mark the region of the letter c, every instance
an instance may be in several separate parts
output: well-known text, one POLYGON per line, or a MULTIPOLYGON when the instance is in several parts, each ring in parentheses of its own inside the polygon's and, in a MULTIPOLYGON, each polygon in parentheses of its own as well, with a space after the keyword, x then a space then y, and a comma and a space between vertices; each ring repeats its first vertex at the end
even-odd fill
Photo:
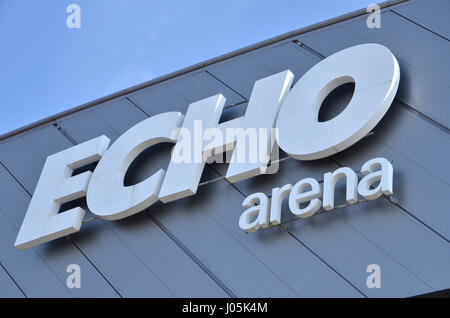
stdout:
POLYGON ((185 117, 180 112, 168 112, 148 118, 131 128, 117 139, 99 162, 92 176, 87 192, 87 204, 92 213, 105 219, 116 220, 124 218, 139 212, 150 206, 158 200, 158 195, 166 172, 162 168, 150 177, 136 185, 124 186, 125 175, 132 161, 143 151, 153 145, 163 142, 176 142, 179 130, 185 117))

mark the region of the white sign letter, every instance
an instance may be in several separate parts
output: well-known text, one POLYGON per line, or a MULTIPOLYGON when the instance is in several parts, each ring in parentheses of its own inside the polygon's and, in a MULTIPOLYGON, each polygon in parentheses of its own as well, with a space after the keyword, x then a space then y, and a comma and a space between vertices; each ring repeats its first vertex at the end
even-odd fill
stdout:
POLYGON ((314 214, 320 209, 322 202, 319 198, 322 194, 322 190, 320 185, 316 179, 310 178, 305 178, 294 185, 289 197, 289 207, 292 213, 298 217, 302 218, 306 218, 311 216, 314 214), (310 201, 307 207, 300 208, 300 204, 310 201), (306 188, 312 188, 305 192, 304 192, 306 188))
POLYGON ((124 181, 125 175, 130 165, 139 154, 150 146, 163 142, 175 142, 184 116, 177 112, 168 112, 148 118, 131 128, 116 140, 96 167, 89 185, 87 195, 87 203, 90 210, 95 214, 105 219, 112 220, 121 219, 139 212, 150 206, 158 200, 158 195, 166 172, 161 169, 145 180, 135 185, 124 187, 124 181))
POLYGON ((367 162, 362 166, 361 171, 364 176, 361 180, 358 186, 358 191, 361 196, 368 200, 374 200, 380 197, 382 194, 389 195, 393 194, 393 168, 390 162, 384 158, 375 158, 367 162), (379 181, 378 186, 373 189, 370 188, 372 184, 379 181), (380 168, 377 172, 373 170, 380 168))
POLYGON ((328 57, 314 66, 298 81, 289 94, 281 108, 276 125, 279 130, 277 141, 280 147, 292 157, 299 160, 314 160, 330 156, 351 146, 369 133, 387 112, 394 98, 398 88, 400 76, 398 62, 389 49, 381 45, 372 43, 354 46, 336 53, 328 57), (355 89, 353 97, 345 109, 337 117, 325 122, 318 122, 318 115, 322 103, 329 93, 341 85, 350 82, 355 82, 355 89))
POLYGON ((287 184, 280 188, 274 188, 272 191, 271 201, 270 220, 270 224, 275 225, 277 225, 281 223, 281 211, 282 205, 284 198, 288 196, 291 192, 292 188, 292 184, 287 184))
POLYGON ((205 165, 206 161, 203 157, 203 125, 207 128, 217 125, 220 119, 225 101, 223 95, 219 94, 189 105, 183 124, 182 130, 186 132, 190 132, 190 134, 183 134, 183 138, 179 138, 175 147, 175 151, 188 141, 184 140, 188 136, 193 138, 189 145, 194 145, 191 158, 186 162, 178 162, 172 159, 169 164, 168 170, 159 195, 161 201, 165 203, 195 194, 205 165), (196 134, 195 123, 201 123, 200 131, 196 134))
POLYGON ((247 232, 254 232, 263 227, 268 226, 269 218, 269 199, 265 194, 261 193, 256 193, 247 197, 244 201, 242 206, 246 209, 242 214, 239 220, 239 225, 241 229, 247 232), (255 220, 251 221, 253 217, 255 220))
POLYGON ((78 207, 62 213, 58 214, 60 205, 85 196, 86 192, 92 173, 88 171, 72 177, 73 170, 99 160, 106 151, 109 144, 109 140, 106 136, 101 136, 50 156, 47 159, 15 243, 15 247, 22 250, 68 235, 76 232, 80 229, 85 212, 82 208, 78 207))
POLYGON ((334 199, 335 185, 342 177, 346 177, 346 201, 350 204, 355 204, 358 200, 358 195, 357 191, 358 183, 358 178, 356 173, 350 168, 346 167, 338 168, 334 173, 328 173, 324 174, 323 205, 324 209, 328 211, 334 209, 334 199))

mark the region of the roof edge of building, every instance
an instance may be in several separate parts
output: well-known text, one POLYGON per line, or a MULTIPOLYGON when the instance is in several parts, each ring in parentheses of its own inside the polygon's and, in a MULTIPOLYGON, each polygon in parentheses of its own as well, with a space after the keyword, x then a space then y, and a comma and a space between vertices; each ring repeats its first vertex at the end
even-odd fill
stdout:
MULTIPOLYGON (((174 78, 208 66, 257 49, 265 47, 290 38, 337 23, 363 15, 367 13, 366 8, 357 10, 329 19, 292 31, 268 39, 207 60, 182 69, 130 87, 83 104, 31 123, 4 134, 0 135, 0 142, 13 136, 51 122, 74 113, 84 110, 104 102, 132 93, 136 91, 174 78)), ((401 3, 410 0, 390 0, 378 3, 381 9, 401 3)))

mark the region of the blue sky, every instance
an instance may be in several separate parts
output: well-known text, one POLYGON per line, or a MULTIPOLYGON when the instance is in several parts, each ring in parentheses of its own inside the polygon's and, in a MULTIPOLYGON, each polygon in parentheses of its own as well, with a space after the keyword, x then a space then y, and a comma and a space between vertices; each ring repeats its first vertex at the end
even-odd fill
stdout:
POLYGON ((117 91, 286 32, 365 7, 374 2, 366 0, 221 0, 159 0, 0 0, 0 95, 0 135, 46 117, 117 91), (66 26, 67 6, 73 3, 81 7, 81 29, 70 29, 66 26))

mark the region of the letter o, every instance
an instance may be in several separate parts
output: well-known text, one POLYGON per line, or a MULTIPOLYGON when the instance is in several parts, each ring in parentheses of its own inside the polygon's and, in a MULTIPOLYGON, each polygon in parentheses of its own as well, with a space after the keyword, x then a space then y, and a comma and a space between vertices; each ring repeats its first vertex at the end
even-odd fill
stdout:
POLYGON ((276 126, 279 130, 277 137, 278 145, 293 158, 300 160, 313 160, 327 157, 348 148, 369 133, 378 123, 388 110, 396 94, 400 78, 400 72, 398 62, 390 50, 379 44, 370 43, 355 46, 345 49, 330 56, 317 64, 304 74, 290 92, 280 110, 277 120, 276 126), (344 110, 336 117, 326 122, 318 122, 318 115, 322 102, 331 91, 343 84, 349 82, 355 82, 355 89, 352 99, 344 110))

